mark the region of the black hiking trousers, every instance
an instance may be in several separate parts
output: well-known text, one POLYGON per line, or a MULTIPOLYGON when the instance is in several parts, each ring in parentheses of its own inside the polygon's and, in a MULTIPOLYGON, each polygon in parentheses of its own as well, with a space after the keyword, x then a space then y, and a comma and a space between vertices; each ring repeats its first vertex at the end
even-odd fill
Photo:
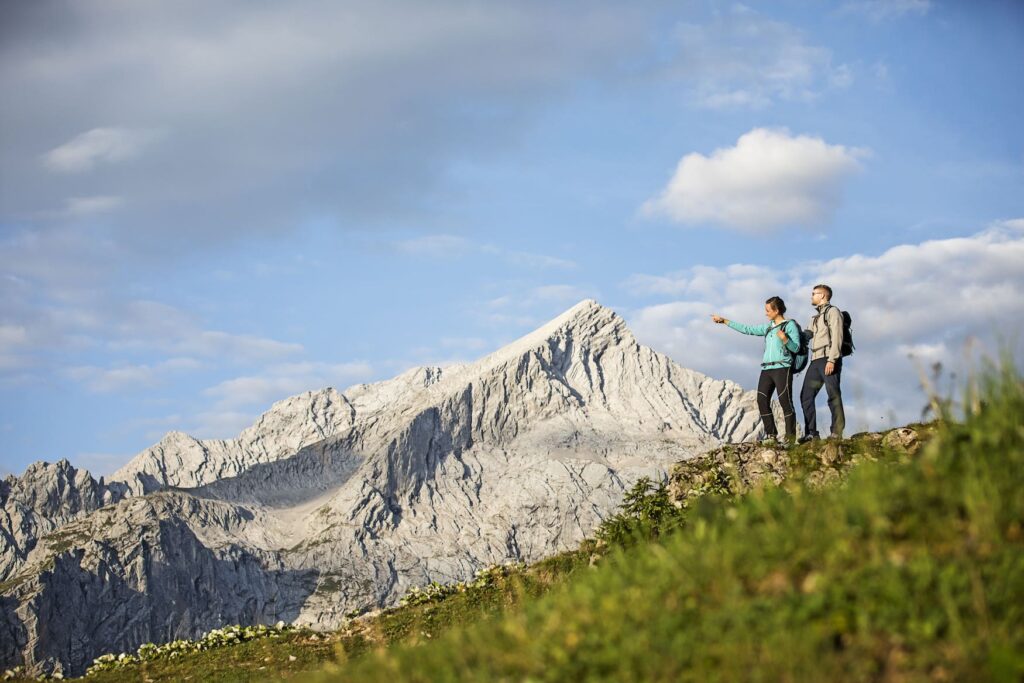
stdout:
POLYGON ((829 375, 825 375, 826 358, 820 358, 810 362, 807 368, 801 392, 801 401, 805 425, 805 434, 811 436, 818 436, 815 401, 820 390, 824 385, 828 398, 828 405, 832 416, 831 435, 841 438, 845 427, 845 416, 840 386, 840 382, 842 367, 842 358, 836 361, 833 373, 829 375))
POLYGON ((783 410, 785 425, 786 438, 790 440, 795 439, 796 431, 795 411, 792 397, 792 390, 793 370, 791 366, 786 368, 762 369, 758 383, 757 403, 766 434, 770 437, 777 437, 777 428, 770 402, 773 391, 777 391, 779 400, 783 410))

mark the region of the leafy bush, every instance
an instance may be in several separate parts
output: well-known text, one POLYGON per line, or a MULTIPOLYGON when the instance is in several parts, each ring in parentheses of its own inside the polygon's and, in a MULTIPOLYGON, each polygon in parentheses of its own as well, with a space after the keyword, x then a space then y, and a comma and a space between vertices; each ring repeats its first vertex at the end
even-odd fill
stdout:
POLYGON ((649 477, 643 477, 626 493, 620 511, 602 522, 596 532, 596 537, 610 546, 626 546, 655 539, 681 526, 685 517, 684 509, 676 506, 671 501, 666 483, 655 485, 649 477))

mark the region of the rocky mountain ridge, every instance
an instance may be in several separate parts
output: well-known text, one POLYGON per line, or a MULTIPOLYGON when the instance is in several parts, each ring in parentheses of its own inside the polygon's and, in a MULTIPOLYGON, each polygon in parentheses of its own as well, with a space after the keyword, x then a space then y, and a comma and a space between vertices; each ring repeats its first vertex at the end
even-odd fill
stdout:
POLYGON ((173 432, 103 482, 65 465, 32 468, 20 479, 8 478, 1 489, 4 581, 0 586, 0 666, 24 663, 35 670, 77 673, 100 652, 131 650, 139 644, 193 636, 225 623, 292 623, 334 629, 349 611, 391 604, 414 585, 462 580, 481 567, 508 561, 532 561, 575 545, 618 505, 624 490, 641 476, 665 477, 666 467, 725 441, 743 441, 755 435, 759 424, 753 392, 694 372, 639 344, 618 314, 588 299, 537 330, 475 362, 447 368, 415 368, 389 381, 311 392, 279 402, 234 440, 204 441, 173 432))

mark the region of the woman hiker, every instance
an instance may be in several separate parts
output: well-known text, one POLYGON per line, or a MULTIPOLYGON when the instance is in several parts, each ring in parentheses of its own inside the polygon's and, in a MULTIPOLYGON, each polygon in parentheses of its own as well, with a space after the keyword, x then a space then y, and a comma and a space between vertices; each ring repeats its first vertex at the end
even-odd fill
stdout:
POLYGON ((785 318, 786 307, 784 302, 779 296, 774 296, 765 301, 765 314, 769 322, 761 325, 749 326, 729 320, 715 314, 710 315, 714 323, 724 324, 744 334, 765 337, 765 347, 758 387, 757 403, 766 434, 766 442, 777 443, 777 429, 770 402, 772 392, 776 391, 783 410, 787 445, 794 443, 796 436, 796 423, 792 395, 793 359, 800 347, 799 331, 794 321, 785 318))

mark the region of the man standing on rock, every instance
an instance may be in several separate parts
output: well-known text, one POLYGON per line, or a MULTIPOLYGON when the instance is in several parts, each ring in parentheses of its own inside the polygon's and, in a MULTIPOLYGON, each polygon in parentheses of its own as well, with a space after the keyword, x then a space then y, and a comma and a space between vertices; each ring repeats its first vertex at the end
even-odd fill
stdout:
POLYGON ((841 440, 845 426, 845 417, 840 387, 840 381, 842 366, 843 318, 840 310, 831 304, 832 290, 828 285, 818 284, 812 289, 811 304, 818 310, 806 331, 810 353, 810 360, 802 386, 801 401, 806 431, 799 441, 804 442, 819 438, 817 429, 815 400, 823 385, 826 389, 832 421, 831 436, 841 440))

